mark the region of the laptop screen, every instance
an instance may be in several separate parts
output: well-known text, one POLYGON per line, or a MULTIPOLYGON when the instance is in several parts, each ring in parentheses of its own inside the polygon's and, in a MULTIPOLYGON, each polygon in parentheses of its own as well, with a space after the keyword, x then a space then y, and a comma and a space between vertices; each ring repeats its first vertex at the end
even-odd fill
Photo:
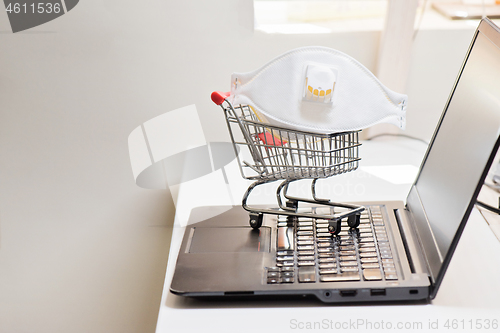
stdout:
POLYGON ((420 217, 427 216, 427 222, 415 221, 418 229, 422 228, 422 223, 427 223, 433 234, 429 234, 435 250, 426 249, 429 239, 422 241, 425 251, 434 252, 430 263, 432 274, 436 279, 443 265, 447 266, 475 200, 479 189, 484 180, 485 170, 496 146, 500 131, 500 47, 494 42, 500 38, 499 33, 487 22, 483 22, 477 32, 464 65, 451 95, 426 156, 417 180, 412 190, 417 192, 423 212, 420 217))

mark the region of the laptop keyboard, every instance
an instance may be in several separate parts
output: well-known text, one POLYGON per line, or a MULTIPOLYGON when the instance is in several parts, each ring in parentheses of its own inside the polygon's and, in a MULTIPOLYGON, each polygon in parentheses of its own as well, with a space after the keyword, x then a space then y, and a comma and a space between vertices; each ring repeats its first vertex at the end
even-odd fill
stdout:
MULTIPOLYGON (((381 208, 381 206, 370 206, 362 213, 359 227, 354 229, 349 228, 346 221, 342 221, 342 230, 337 236, 332 237, 328 230, 328 221, 324 220, 307 218, 299 218, 295 222, 287 220, 287 216, 279 216, 277 222, 277 249, 274 267, 266 267, 267 284, 316 283, 347 281, 394 281, 399 279, 396 270, 381 208)), ((331 214, 331 208, 327 207, 308 208, 310 213, 313 209, 318 214, 331 214)))

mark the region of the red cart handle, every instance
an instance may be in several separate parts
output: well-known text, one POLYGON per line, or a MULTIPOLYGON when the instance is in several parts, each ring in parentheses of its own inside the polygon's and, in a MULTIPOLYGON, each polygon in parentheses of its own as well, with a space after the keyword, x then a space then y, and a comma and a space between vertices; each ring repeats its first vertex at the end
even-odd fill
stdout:
POLYGON ((230 96, 230 92, 225 92, 215 91, 211 94, 211 98, 213 102, 217 105, 221 105, 224 101, 226 98, 230 96))

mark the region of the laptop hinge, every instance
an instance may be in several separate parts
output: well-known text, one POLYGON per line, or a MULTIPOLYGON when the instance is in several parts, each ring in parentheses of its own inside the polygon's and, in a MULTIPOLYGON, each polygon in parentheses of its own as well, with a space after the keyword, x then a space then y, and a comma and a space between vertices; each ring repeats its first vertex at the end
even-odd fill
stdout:
POLYGON ((418 273, 423 273, 429 275, 429 271, 422 251, 421 249, 421 245, 416 234, 416 232, 412 226, 412 222, 408 213, 407 209, 395 209, 394 212, 397 222, 403 243, 406 254, 410 267, 410 269, 413 274, 418 273))
POLYGON ((415 186, 413 186, 408 195, 406 209, 407 214, 405 214, 408 220, 408 224, 411 229, 411 233, 414 237, 419 248, 419 252, 423 260, 423 264, 426 268, 432 285, 434 285, 435 281, 443 260, 442 256, 439 250, 419 195, 415 186))

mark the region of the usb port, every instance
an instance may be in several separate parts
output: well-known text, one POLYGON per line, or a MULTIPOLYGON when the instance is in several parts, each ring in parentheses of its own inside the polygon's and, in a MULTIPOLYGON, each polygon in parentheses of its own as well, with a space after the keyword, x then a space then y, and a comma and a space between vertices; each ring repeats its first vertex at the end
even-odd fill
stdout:
POLYGON ((370 295, 373 296, 385 296, 386 294, 386 289, 371 289, 370 291, 370 295))
POLYGON ((340 293, 341 296, 344 297, 352 297, 356 296, 357 292, 356 290, 341 290, 340 293))

